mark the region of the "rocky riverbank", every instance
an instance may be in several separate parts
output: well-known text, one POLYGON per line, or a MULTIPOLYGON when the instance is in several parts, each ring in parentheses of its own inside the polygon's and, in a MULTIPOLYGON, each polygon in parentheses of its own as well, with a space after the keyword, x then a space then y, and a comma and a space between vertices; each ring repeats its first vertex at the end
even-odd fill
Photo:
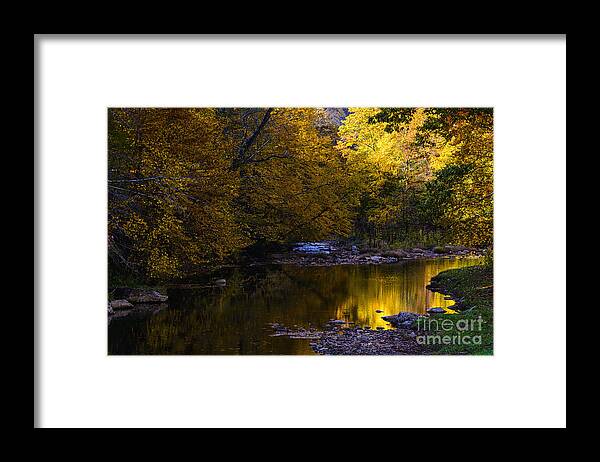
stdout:
POLYGON ((279 323, 270 324, 274 331, 273 336, 286 336, 291 339, 302 339, 311 340, 310 345, 315 353, 323 355, 412 355, 431 354, 430 349, 417 343, 415 330, 411 327, 395 329, 374 329, 359 327, 343 320, 330 320, 321 329, 287 328, 279 323))
POLYGON ((115 288, 110 292, 108 306, 107 308, 109 325, 112 319, 128 316, 146 316, 168 308, 168 296, 161 294, 157 290, 146 289, 124 288, 115 288))
POLYGON ((292 264, 304 266, 318 266, 378 264, 388 264, 417 259, 482 257, 483 253, 480 249, 457 246, 440 246, 428 248, 418 248, 387 250, 381 250, 369 248, 361 248, 355 245, 342 244, 334 242, 318 242, 298 243, 290 252, 269 254, 264 260, 254 262, 253 264, 269 263, 280 264, 292 264))

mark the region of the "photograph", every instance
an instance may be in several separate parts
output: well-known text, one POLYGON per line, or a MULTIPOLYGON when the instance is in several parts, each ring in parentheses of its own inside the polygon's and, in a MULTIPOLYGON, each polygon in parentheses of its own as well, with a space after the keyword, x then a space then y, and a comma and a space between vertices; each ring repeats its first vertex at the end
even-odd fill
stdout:
POLYGON ((493 176, 494 126, 493 107, 110 107, 107 111, 108 178, 107 295, 108 355, 493 355, 493 176))

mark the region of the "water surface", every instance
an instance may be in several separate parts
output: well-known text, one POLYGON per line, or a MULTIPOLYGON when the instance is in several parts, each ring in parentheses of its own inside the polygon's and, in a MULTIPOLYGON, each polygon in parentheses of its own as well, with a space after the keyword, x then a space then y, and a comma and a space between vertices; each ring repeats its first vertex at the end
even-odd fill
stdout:
POLYGON ((457 258, 453 259, 418 260, 386 265, 348 265, 313 267, 303 267, 291 265, 261 266, 234 269, 223 275, 228 280, 225 287, 182 289, 168 288, 169 307, 148 316, 127 317, 111 320, 108 332, 109 354, 314 354, 307 340, 270 336, 274 333, 269 323, 277 322, 289 327, 318 327, 331 319, 343 319, 361 326, 392 328, 380 317, 404 311, 424 313, 427 308, 435 306, 450 307, 454 302, 424 288, 433 276, 447 269, 481 264, 481 258, 457 258))

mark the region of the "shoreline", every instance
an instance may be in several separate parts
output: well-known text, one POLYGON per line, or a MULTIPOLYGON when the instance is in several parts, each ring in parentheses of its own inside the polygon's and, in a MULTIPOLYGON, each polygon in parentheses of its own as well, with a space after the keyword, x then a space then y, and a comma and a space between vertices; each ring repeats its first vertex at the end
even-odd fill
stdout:
POLYGON ((124 289, 131 290, 141 290, 164 289, 169 287, 194 286, 209 288, 215 286, 210 282, 189 282, 199 279, 219 279, 220 272, 235 268, 276 265, 319 266, 366 265, 394 264, 417 260, 468 258, 483 258, 486 252, 480 249, 458 246, 446 246, 443 252, 437 252, 429 248, 420 248, 385 250, 367 249, 359 251, 348 250, 347 246, 339 246, 326 253, 315 252, 315 253, 289 251, 273 253, 268 253, 260 257, 251 257, 247 256, 235 263, 225 264, 199 270, 179 279, 167 281, 140 281, 133 284, 129 283, 108 285, 108 292, 124 289))
POLYGON ((469 343, 455 342, 440 345, 439 354, 454 355, 458 354, 477 355, 493 355, 493 265, 481 265, 444 271, 433 277, 427 289, 452 297, 460 310, 454 319, 452 325, 447 328, 438 325, 434 334, 459 340, 469 339, 469 343), (472 341, 478 337, 478 344, 472 341))
POLYGON ((483 257, 485 253, 480 249, 457 246, 438 246, 430 248, 422 248, 418 247, 412 248, 387 250, 371 249, 359 249, 346 246, 336 247, 334 243, 328 251, 312 252, 293 251, 269 254, 264 259, 251 262, 248 266, 275 264, 292 264, 302 266, 326 266, 349 265, 371 265, 401 263, 406 261, 432 259, 473 258, 483 257))

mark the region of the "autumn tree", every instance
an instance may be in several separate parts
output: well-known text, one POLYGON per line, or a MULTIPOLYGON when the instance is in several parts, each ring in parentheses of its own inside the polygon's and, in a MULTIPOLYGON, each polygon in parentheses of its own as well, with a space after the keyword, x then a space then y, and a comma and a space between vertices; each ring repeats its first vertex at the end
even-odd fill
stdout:
POLYGON ((181 275, 192 266, 221 260, 232 252, 246 245, 247 241, 236 219, 232 203, 239 186, 239 179, 229 168, 228 153, 232 147, 231 143, 223 134, 223 127, 213 109, 110 109, 109 114, 109 176, 108 181, 109 203, 109 255, 112 262, 149 277, 164 277, 181 275))
MULTIPOLYGON (((460 244, 487 247, 491 247, 493 240, 493 108, 429 108, 424 111, 426 117, 425 121, 419 129, 415 142, 418 146, 430 146, 439 141, 440 136, 447 142, 443 164, 439 165, 434 180, 427 184, 428 195, 425 202, 433 221, 447 229, 450 240, 460 244)), ((369 120, 375 124, 384 123, 386 132, 395 133, 417 114, 417 109, 383 108, 369 120)))
POLYGON ((252 240, 260 242, 284 242, 292 240, 313 239, 348 235, 352 230, 352 209, 355 199, 350 176, 344 166, 344 159, 333 147, 333 137, 337 135, 337 126, 332 128, 323 110, 312 108, 270 108, 266 109, 234 109, 226 111, 231 134, 239 146, 232 163, 232 168, 239 173, 240 185, 239 196, 236 201, 238 212, 252 240))
POLYGON ((386 123, 373 120, 381 110, 377 108, 350 108, 350 113, 339 129, 340 137, 336 147, 343 154, 354 177, 360 185, 361 193, 361 202, 356 223, 356 232, 360 235, 368 237, 371 242, 382 240, 390 243, 421 239, 424 232, 431 231, 432 225, 425 217, 421 205, 421 199, 428 181, 433 178, 434 168, 441 163, 445 143, 441 137, 432 137, 433 143, 427 147, 416 142, 420 129, 427 119, 424 110, 418 110, 409 118, 396 126, 394 130, 388 130, 386 123))

